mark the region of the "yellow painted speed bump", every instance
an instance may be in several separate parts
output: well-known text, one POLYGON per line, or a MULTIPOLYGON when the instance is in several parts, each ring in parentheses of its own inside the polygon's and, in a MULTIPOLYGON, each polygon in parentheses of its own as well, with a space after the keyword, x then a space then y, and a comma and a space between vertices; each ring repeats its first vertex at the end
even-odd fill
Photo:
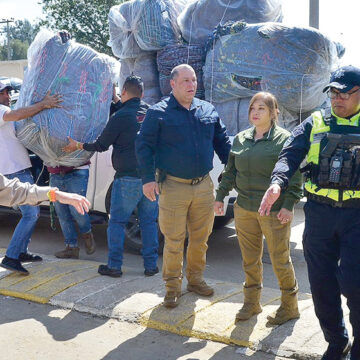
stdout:
POLYGON ((97 272, 98 263, 89 261, 70 261, 56 261, 45 263, 34 264, 30 269, 30 275, 26 276, 19 275, 14 273, 6 276, 0 280, 0 294, 8 296, 12 296, 41 303, 45 303, 49 302, 50 298, 70 287, 95 277, 99 276, 97 272))
MULTIPOLYGON (((215 285, 215 295, 210 298, 199 297, 191 293, 187 293, 181 296, 179 306, 173 309, 167 309, 161 305, 144 313, 140 320, 142 325, 155 329, 168 331, 179 335, 221 342, 223 343, 249 347, 251 348, 270 334, 274 327, 267 324, 267 316, 279 306, 280 300, 280 291, 267 288, 262 289, 262 300, 263 312, 247 321, 235 323, 235 316, 237 312, 243 304, 243 294, 241 290, 234 288, 234 284, 226 283, 215 285), (228 288, 232 285, 232 291, 228 288)), ((299 303, 300 311, 312 305, 311 296, 307 294, 299 294, 299 303)))

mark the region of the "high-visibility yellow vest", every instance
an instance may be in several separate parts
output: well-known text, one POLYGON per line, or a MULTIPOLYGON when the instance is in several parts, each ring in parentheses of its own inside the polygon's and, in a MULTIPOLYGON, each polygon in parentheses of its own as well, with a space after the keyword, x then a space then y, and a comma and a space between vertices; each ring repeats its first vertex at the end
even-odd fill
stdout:
MULTIPOLYGON (((319 164, 320 150, 320 142, 323 136, 317 136, 317 134, 325 134, 330 132, 330 125, 325 122, 321 111, 317 111, 312 114, 313 125, 310 137, 310 143, 311 143, 309 151, 307 155, 307 162, 317 165, 319 164)), ((306 192, 319 196, 323 196, 335 201, 345 201, 351 199, 360 199, 360 191, 319 188, 317 185, 312 183, 311 179, 308 179, 305 185, 306 192), (339 200, 340 190, 343 194, 339 200)), ((358 113, 350 119, 341 118, 335 115, 331 109, 331 114, 336 120, 336 124, 339 126, 351 126, 358 127, 359 125, 360 113, 358 113)))

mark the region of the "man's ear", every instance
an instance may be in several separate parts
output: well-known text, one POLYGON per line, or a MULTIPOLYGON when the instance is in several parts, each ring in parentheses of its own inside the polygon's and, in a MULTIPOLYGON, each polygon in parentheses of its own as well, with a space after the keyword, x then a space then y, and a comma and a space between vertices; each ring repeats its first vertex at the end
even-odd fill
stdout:
POLYGON ((175 82, 172 78, 170 81, 170 85, 172 89, 173 89, 175 85, 175 82))

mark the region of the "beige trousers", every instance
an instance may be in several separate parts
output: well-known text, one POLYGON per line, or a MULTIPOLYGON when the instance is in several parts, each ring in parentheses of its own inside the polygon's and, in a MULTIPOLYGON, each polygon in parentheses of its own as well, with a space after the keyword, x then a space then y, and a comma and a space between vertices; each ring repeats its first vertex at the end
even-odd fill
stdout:
POLYGON ((255 287, 262 285, 263 275, 263 266, 262 262, 263 246, 263 234, 267 242, 269 254, 271 259, 273 269, 278 281, 281 290, 293 289, 296 285, 295 273, 290 256, 290 237, 291 223, 283 224, 276 218, 277 212, 273 212, 268 216, 260 216, 258 212, 250 211, 245 210, 235 203, 234 206, 234 212, 236 231, 243 259, 243 267, 245 274, 245 287, 255 287))
POLYGON ((180 182, 167 178, 160 186, 159 209, 159 222, 160 228, 165 238, 165 243, 163 257, 163 278, 166 284, 166 289, 172 291, 181 291, 184 245, 187 230, 188 234, 187 261, 186 276, 189 283, 194 284, 199 283, 203 278, 203 274, 206 264, 206 255, 208 238, 212 230, 214 218, 214 186, 209 176, 197 185, 192 185, 180 182))

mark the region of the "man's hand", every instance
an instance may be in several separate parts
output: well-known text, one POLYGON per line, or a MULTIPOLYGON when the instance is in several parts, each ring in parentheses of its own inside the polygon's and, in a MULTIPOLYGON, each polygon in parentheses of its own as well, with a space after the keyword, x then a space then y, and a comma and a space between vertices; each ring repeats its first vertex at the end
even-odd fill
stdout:
POLYGON ((122 99, 117 95, 116 90, 116 86, 117 85, 113 84, 113 94, 112 99, 115 104, 119 102, 122 99))
POLYGON ((214 211, 216 215, 224 215, 224 203, 219 201, 215 201, 214 207, 214 211))
POLYGON ((159 195, 159 189, 158 184, 154 181, 155 182, 150 182, 143 185, 143 192, 146 197, 151 201, 156 201, 156 195, 159 195))
POLYGON ((280 196, 281 190, 280 186, 277 184, 273 184, 268 188, 263 197, 258 211, 261 216, 265 216, 264 215, 268 216, 270 213, 272 206, 280 196))
POLYGON ((73 139, 72 138, 68 136, 68 140, 69 142, 66 146, 62 148, 62 151, 69 153, 73 152, 77 150, 79 150, 77 144, 79 143, 73 139))
POLYGON ((277 217, 281 223, 281 224, 285 224, 292 221, 293 217, 293 212, 288 210, 289 209, 283 208, 282 208, 277 215, 277 217))
POLYGON ((83 215, 86 213, 84 212, 89 212, 89 207, 90 209, 91 204, 86 198, 78 194, 72 193, 68 193, 57 190, 55 191, 56 197, 56 201, 58 201, 63 204, 66 204, 71 205, 76 209, 78 213, 83 215))
POLYGON ((61 108, 62 96, 59 94, 50 95, 50 90, 49 90, 46 95, 40 103, 42 105, 43 109, 57 108, 61 108))

